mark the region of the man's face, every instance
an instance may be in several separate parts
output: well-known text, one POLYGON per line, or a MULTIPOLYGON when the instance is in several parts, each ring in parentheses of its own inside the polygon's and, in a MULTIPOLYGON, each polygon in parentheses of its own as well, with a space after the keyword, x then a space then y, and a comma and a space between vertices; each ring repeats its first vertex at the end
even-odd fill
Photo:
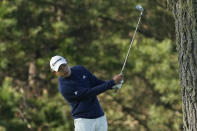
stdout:
POLYGON ((71 73, 71 72, 70 68, 68 64, 64 64, 60 65, 60 66, 57 73, 56 71, 55 74, 62 77, 68 77, 71 73))

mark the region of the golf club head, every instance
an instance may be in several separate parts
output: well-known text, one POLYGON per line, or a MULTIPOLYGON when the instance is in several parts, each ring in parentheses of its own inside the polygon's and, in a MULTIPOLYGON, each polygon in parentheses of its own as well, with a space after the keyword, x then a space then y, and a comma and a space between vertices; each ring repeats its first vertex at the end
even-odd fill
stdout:
POLYGON ((143 8, 141 5, 137 5, 136 8, 138 10, 141 12, 143 12, 144 9, 143 8))

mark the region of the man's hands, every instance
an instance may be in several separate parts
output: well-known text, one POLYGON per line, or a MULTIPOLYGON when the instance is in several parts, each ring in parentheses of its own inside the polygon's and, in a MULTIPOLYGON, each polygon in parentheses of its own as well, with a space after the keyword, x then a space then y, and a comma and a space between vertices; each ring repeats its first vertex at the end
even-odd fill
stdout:
POLYGON ((113 79, 116 85, 117 84, 121 84, 123 82, 121 82, 123 79, 123 75, 121 74, 117 74, 119 75, 115 75, 113 78, 113 79))
POLYGON ((116 85, 112 87, 115 91, 116 94, 118 90, 122 87, 123 81, 123 75, 121 74, 117 74, 119 75, 115 75, 113 78, 113 80, 114 80, 116 85))

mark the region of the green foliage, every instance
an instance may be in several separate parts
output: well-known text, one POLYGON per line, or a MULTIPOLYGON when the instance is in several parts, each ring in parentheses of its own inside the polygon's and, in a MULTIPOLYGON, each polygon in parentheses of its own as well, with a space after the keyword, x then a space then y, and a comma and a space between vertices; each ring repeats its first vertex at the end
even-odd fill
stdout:
POLYGON ((32 114, 29 116, 27 116, 29 120, 29 124, 30 124, 32 129, 37 130, 35 129, 46 130, 54 131, 63 130, 73 130, 73 121, 69 120, 71 119, 70 109, 66 109, 68 108, 68 105, 64 103, 64 102, 60 96, 54 97, 52 98, 54 99, 49 99, 49 98, 45 96, 40 99, 32 99, 28 101, 28 106, 25 112, 28 114, 32 114), (65 104, 64 105, 64 106, 61 105, 65 104), (65 112, 66 111, 68 112, 65 112))
POLYGON ((19 118, 17 116, 19 110, 20 100, 21 97, 19 93, 13 88, 12 87, 12 79, 8 77, 6 77, 1 87, 0 88, 0 102, 1 100, 0 109, 0 119, 1 119, 0 123, 0 127, 7 131, 8 130, 25 130, 25 123, 19 118))
POLYGON ((140 42, 137 49, 136 47, 134 51, 134 52, 130 59, 132 59, 136 60, 135 63, 133 71, 136 73, 143 74, 144 72, 144 77, 149 80, 150 84, 154 85, 155 90, 164 95, 162 98, 166 103, 170 103, 173 101, 179 101, 180 97, 176 95, 179 93, 179 86, 178 71, 177 56, 175 50, 174 44, 169 40, 165 40, 161 42, 156 41, 151 39, 144 39, 146 40, 140 42), (175 99, 173 96, 174 94, 176 97, 175 99))
POLYGON ((1 88, 0 89, 0 99, 1 103, 0 108, 0 127, 6 131, 15 130, 38 130, 36 129, 43 130, 57 131, 64 130, 73 130, 73 123, 71 120, 70 109, 67 109, 68 105, 63 102, 65 101, 61 99, 59 95, 54 98, 50 99, 46 96, 41 98, 42 99, 28 99, 28 101, 22 101, 22 97, 12 86, 12 79, 10 78, 6 78, 1 88), (23 105, 26 104, 25 106, 23 105))

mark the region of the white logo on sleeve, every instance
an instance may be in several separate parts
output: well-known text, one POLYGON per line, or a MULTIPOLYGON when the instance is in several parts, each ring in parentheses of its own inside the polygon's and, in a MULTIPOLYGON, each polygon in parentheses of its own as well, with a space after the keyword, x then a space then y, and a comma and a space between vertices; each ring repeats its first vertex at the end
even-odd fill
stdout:
POLYGON ((74 94, 77 95, 78 93, 78 91, 75 91, 74 94))
POLYGON ((86 77, 84 74, 82 78, 85 79, 86 77))

